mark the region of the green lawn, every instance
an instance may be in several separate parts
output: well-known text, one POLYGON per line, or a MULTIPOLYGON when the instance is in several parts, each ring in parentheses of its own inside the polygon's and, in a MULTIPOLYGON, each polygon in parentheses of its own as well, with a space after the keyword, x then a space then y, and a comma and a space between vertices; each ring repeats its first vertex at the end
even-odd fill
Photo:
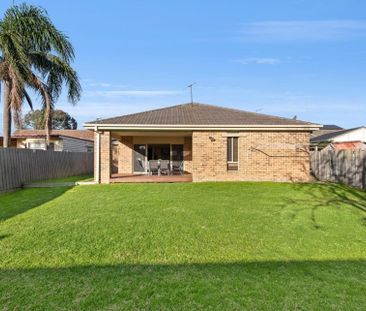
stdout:
POLYGON ((72 188, 27 189, 0 196, 0 310, 366 310, 366 193, 338 185, 261 183, 213 183, 189 184, 133 184, 80 186, 72 188))
POLYGON ((44 180, 40 181, 35 181, 31 183, 37 184, 50 183, 57 183, 76 182, 87 182, 92 181, 94 180, 93 175, 89 175, 80 175, 72 176, 61 178, 44 180))

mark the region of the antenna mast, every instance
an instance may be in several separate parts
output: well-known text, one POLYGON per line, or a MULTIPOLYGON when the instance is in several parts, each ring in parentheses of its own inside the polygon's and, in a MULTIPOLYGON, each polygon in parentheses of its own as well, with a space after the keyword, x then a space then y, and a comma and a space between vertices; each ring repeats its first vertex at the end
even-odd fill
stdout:
POLYGON ((187 88, 190 88, 191 103, 192 105, 193 103, 193 86, 197 83, 193 83, 189 85, 188 84, 187 88))

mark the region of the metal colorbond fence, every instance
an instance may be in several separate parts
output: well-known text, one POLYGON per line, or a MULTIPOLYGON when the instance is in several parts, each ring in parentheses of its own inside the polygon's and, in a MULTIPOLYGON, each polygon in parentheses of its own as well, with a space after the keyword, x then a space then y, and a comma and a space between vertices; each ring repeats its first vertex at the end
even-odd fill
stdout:
POLYGON ((318 180, 323 181, 336 182, 345 184, 366 190, 366 151, 358 150, 340 150, 338 151, 330 150, 326 148, 321 151, 313 151, 311 154, 311 169, 313 174, 318 180))
POLYGON ((0 148, 0 192, 21 187, 24 183, 28 182, 44 180, 55 178, 61 178, 76 175, 88 174, 93 173, 93 153, 59 152, 51 151, 33 150, 10 148, 0 148))

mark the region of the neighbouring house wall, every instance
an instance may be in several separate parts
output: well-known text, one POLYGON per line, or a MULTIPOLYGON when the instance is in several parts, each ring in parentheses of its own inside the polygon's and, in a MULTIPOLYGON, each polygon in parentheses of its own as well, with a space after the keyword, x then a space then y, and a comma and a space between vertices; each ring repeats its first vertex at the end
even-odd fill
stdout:
MULTIPOLYGON (((17 147, 17 140, 15 138, 11 138, 11 143, 10 147, 17 147)), ((0 148, 3 147, 3 137, 0 137, 0 148)))
POLYGON ((63 144, 63 146, 62 151, 73 152, 92 152, 93 150, 93 142, 69 137, 62 136, 63 144))
MULTIPOLYGON (((54 151, 77 152, 93 152, 93 147, 94 143, 92 141, 88 141, 69 137, 64 136, 60 136, 60 138, 51 138, 49 142, 54 144, 54 151)), ((39 142, 44 144, 44 150, 46 150, 46 138, 27 138, 25 139, 17 139, 17 148, 28 148, 27 145, 33 142, 39 142)))
POLYGON ((111 135, 109 131, 105 131, 101 133, 100 138, 100 182, 103 183, 108 183, 110 182, 111 172, 111 135))
POLYGON ((366 128, 361 128, 356 130, 339 136, 334 138, 333 141, 334 142, 342 142, 357 141, 366 142, 366 128))
MULTIPOLYGON (((24 148, 33 149, 26 145, 28 145, 33 142, 38 142, 43 144, 44 146, 45 147, 40 150, 46 150, 46 139, 44 138, 18 138, 16 147, 20 149, 26 149, 24 148)), ((62 139, 54 138, 51 137, 50 139, 50 143, 54 143, 55 147, 54 151, 62 151, 63 149, 63 143, 62 139)))
POLYGON ((260 181, 308 181, 310 177, 308 145, 309 145, 310 132, 263 132, 257 131, 255 132, 248 132, 232 133, 232 135, 238 135, 239 155, 239 166, 238 171, 227 171, 227 137, 231 134, 224 132, 194 132, 192 142, 192 165, 193 181, 233 181, 237 180, 260 181))

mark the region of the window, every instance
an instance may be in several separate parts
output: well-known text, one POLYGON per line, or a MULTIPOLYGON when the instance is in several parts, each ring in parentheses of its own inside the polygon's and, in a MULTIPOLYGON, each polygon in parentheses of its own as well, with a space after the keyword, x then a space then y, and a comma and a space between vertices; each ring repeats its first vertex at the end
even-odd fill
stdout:
POLYGON ((46 144, 45 140, 41 139, 43 140, 32 140, 27 142, 27 147, 28 149, 41 150, 46 150, 46 144))
POLYGON ((238 137, 228 137, 227 140, 227 170, 230 171, 237 171, 238 169, 238 137))

